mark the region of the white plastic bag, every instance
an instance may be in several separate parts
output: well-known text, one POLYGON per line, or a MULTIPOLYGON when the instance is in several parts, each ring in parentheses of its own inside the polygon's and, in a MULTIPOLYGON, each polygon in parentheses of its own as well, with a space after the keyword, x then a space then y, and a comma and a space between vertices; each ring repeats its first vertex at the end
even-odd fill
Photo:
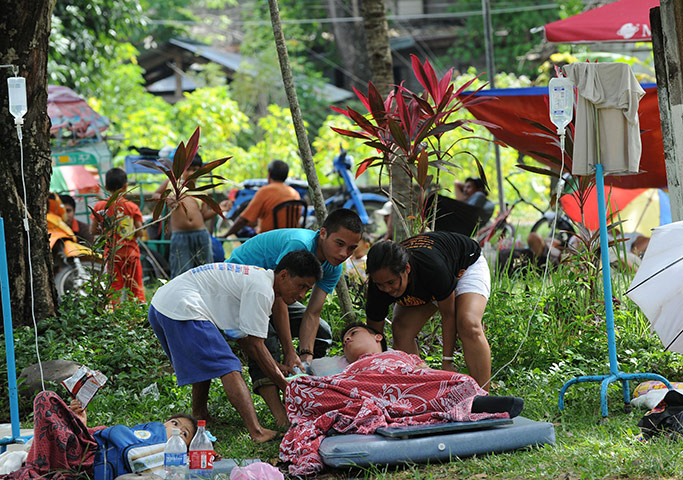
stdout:
POLYGON ((6 451, 0 455, 0 475, 8 474, 17 470, 22 467, 27 457, 28 452, 23 450, 18 450, 14 451, 6 451))

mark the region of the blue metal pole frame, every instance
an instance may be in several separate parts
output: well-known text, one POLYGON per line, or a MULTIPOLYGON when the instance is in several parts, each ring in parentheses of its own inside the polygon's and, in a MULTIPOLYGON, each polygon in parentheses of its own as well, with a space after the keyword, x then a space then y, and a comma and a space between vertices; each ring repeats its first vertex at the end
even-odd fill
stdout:
POLYGON ((6 445, 16 443, 24 443, 30 437, 21 437, 20 432, 20 428, 18 402, 18 391, 17 387, 13 332, 7 262, 4 223, 4 219, 0 216, 0 291, 2 299, 2 306, 8 379, 11 426, 11 436, 0 438, 0 454, 6 450, 6 445))
POLYGON ((595 168, 595 172, 598 208, 602 268, 604 291, 604 298, 610 369, 610 375, 582 376, 573 378, 564 384, 560 391, 558 405, 560 411, 564 411, 564 394, 572 384, 584 382, 601 382, 601 416, 606 418, 608 414, 607 401, 607 390, 610 383, 617 381, 622 381, 623 397, 626 411, 630 411, 630 403, 629 380, 642 379, 657 380, 663 382, 669 390, 673 388, 668 380, 662 376, 652 373, 638 373, 628 374, 619 371, 616 350, 612 291, 609 256, 609 241, 607 235, 607 224, 603 166, 600 161, 599 129, 597 108, 595 108, 595 115, 596 139, 598 156, 595 168))

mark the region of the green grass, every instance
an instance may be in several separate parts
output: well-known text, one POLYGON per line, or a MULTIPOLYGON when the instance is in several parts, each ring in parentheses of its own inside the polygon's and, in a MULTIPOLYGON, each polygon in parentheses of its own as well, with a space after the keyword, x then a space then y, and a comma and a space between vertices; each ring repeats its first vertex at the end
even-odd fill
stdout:
MULTIPOLYGON (((567 391, 565 413, 560 415, 556 406, 561 385, 576 375, 601 375, 609 372, 601 289, 574 265, 551 273, 543 297, 539 274, 528 272, 495 280, 485 319, 487 336, 492 347, 494 378, 490 389, 493 394, 521 396, 525 399, 524 417, 554 423, 557 445, 508 453, 461 459, 445 464, 395 467, 376 467, 352 471, 332 470, 324 473, 329 478, 431 479, 534 478, 591 479, 608 478, 683 478, 683 463, 679 461, 682 448, 678 441, 660 437, 645 444, 635 440, 642 411, 624 414, 620 385, 610 387, 608 394, 609 418, 602 423, 600 413, 600 387, 598 383, 575 384, 567 391)), ((163 420, 174 412, 191 410, 189 387, 177 387, 171 367, 146 321, 146 308, 126 303, 115 311, 97 313, 88 298, 63 304, 61 318, 46 320, 39 325, 39 344, 43 359, 72 359, 103 371, 111 380, 89 406, 90 425, 133 424, 151 420, 163 420), (159 397, 141 395, 143 389, 156 383, 159 397)), ((649 331, 649 322, 623 294, 628 279, 615 280, 615 295, 620 301, 615 310, 617 352, 622 372, 657 372, 674 381, 683 379, 682 356, 664 351, 658 338, 649 331)), ((255 458, 276 463, 278 445, 254 446, 235 411, 229 404, 218 381, 214 381, 210 395, 209 410, 224 423, 210 428, 217 438, 216 449, 223 456, 238 459, 255 458)), ((440 365, 441 349, 439 319, 430 320, 421 334, 422 355, 432 366, 440 365)), ((17 370, 35 362, 33 332, 29 327, 15 328, 17 370)), ((336 298, 332 297, 326 303, 322 313, 338 335, 343 326, 336 298)), ((264 427, 275 428, 274 422, 261 398, 253 397, 259 418, 264 427)), ((23 426, 30 426, 30 401, 22 400, 23 426)), ((6 387, 0 385, 0 414, 8 412, 6 387)), ((62 387, 51 387, 63 395, 62 387)), ((338 343, 331 352, 340 352, 338 343)))

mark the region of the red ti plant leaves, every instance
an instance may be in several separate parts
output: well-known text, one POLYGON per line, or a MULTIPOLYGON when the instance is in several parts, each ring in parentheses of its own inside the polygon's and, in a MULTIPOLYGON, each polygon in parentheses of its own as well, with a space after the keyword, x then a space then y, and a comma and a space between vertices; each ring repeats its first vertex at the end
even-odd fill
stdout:
POLYGON ((387 118, 387 112, 385 108, 385 104, 381 96, 381 95, 372 82, 369 82, 368 87, 369 97, 369 104, 372 115, 377 125, 381 127, 384 126, 387 118))
POLYGON ((330 106, 331 109, 339 114, 349 117, 347 110, 331 105, 330 106))
POLYGON ((420 187, 424 189, 428 174, 428 155, 426 150, 422 150, 419 155, 417 159, 417 182, 420 187))
POLYGON ((348 108, 349 117, 359 126, 368 133, 373 135, 377 135, 378 129, 374 125, 361 114, 350 108, 348 108))
POLYGON ((375 157, 371 157, 367 159, 366 159, 359 164, 356 174, 356 178, 358 178, 361 174, 365 172, 372 162, 375 157))
POLYGON ((387 120, 393 139, 404 152, 410 151, 410 145, 408 140, 400 124, 396 121, 390 118, 387 119, 387 120))
POLYGON ((330 127, 332 130, 342 135, 355 138, 364 139, 364 140, 368 138, 366 135, 361 133, 345 129, 343 129, 336 127, 330 127))
MULTIPOLYGON (((456 155, 470 153, 453 148, 459 140, 455 140, 449 145, 443 144, 448 137, 443 134, 459 128, 470 131, 468 124, 476 122, 452 116, 470 102, 480 102, 479 97, 469 96, 461 101, 458 96, 473 83, 474 79, 459 87, 452 83, 453 69, 448 70, 446 74, 439 78, 429 61, 422 63, 415 55, 411 59, 414 74, 424 91, 415 93, 400 83, 386 97, 382 96, 373 83, 369 83, 367 96, 354 88, 357 97, 371 115, 363 114, 350 108, 345 110, 333 107, 334 111, 348 117, 361 131, 352 131, 348 129, 332 127, 334 131, 342 135, 363 140, 365 145, 374 148, 378 152, 362 160, 358 165, 356 177, 371 167, 382 168, 390 165, 406 173, 410 182, 417 185, 421 193, 415 198, 426 198, 425 193, 440 171, 453 171, 448 168, 457 167, 452 161, 456 155), (436 168, 436 176, 429 174, 429 167, 436 168)), ((421 211, 411 207, 413 212, 421 211)))
POLYGON ((437 99, 439 82, 436 78, 435 72, 427 60, 426 60, 424 66, 415 55, 411 55, 411 62, 414 73, 418 81, 432 97, 437 104, 440 101, 437 99))
POLYGON ((371 109, 369 102, 367 98, 363 93, 358 90, 354 87, 352 87, 354 92, 360 101, 361 101, 368 111, 372 110, 371 109))

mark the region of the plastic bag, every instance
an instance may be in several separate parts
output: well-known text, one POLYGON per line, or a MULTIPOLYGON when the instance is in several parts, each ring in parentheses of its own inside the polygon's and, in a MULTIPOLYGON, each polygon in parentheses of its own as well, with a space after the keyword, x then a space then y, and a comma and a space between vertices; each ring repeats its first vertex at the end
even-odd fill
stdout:
POLYGON ((276 467, 264 462, 256 462, 243 467, 236 467, 231 471, 230 480, 284 480, 284 476, 276 467))

